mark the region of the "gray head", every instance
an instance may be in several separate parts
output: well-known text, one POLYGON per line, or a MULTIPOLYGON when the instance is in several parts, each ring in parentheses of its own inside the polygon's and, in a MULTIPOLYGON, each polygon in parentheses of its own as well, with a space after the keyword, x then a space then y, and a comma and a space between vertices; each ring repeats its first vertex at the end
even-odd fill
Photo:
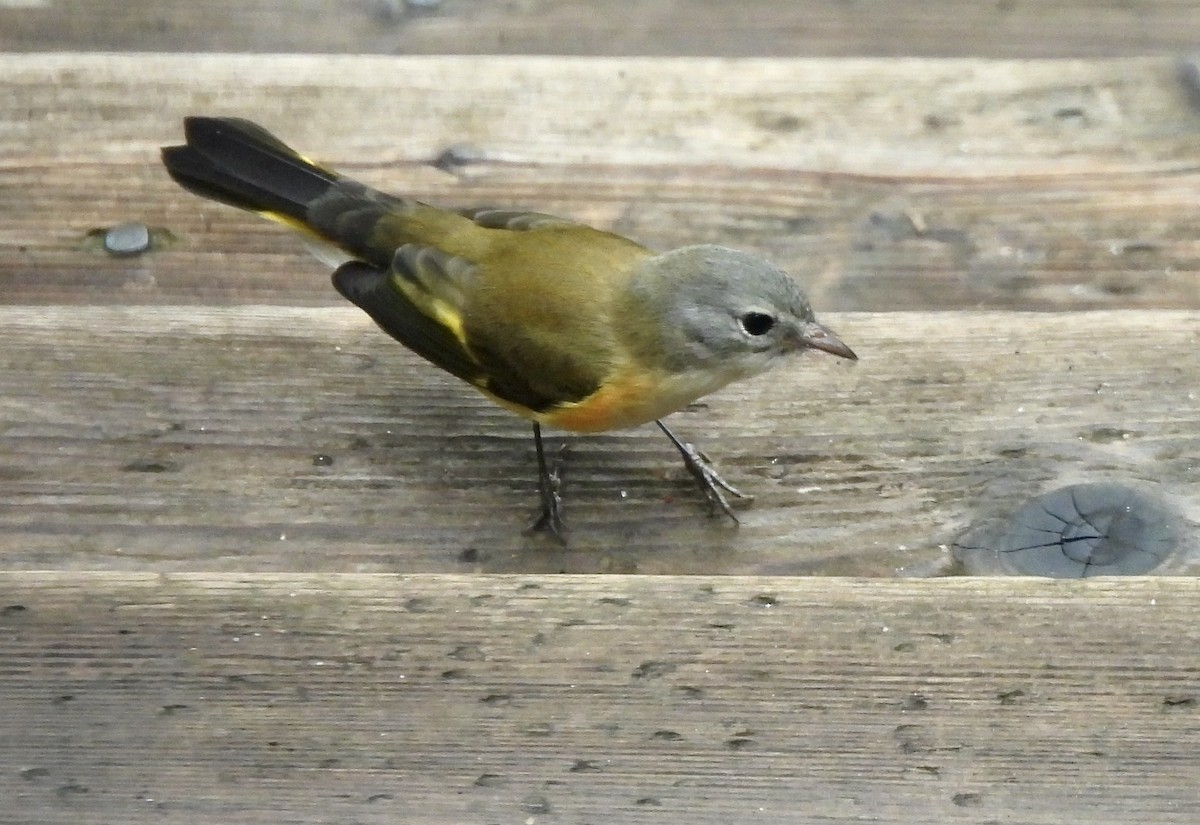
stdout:
POLYGON ((680 248, 646 260, 634 277, 629 289, 639 315, 649 313, 648 334, 635 343, 655 348, 673 372, 704 368, 723 371, 729 380, 763 372, 777 357, 807 349, 819 349, 844 358, 857 358, 832 332, 817 322, 804 292, 790 276, 757 256, 718 246, 703 245, 680 248))

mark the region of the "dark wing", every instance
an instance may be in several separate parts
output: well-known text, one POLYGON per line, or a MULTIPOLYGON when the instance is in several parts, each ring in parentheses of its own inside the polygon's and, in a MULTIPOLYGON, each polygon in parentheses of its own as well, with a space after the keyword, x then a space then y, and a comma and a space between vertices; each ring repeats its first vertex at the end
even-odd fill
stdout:
POLYGON ((456 376, 477 385, 486 378, 481 368, 451 330, 423 313, 402 295, 392 282, 389 273, 359 261, 353 261, 342 265, 332 275, 333 285, 344 297, 364 310, 384 331, 427 360, 456 376))
POLYGON ((524 379, 495 365, 484 365, 473 353, 463 330, 461 291, 473 272, 473 264, 432 248, 409 244, 397 250, 390 272, 355 260, 344 264, 332 274, 333 285, 343 296, 361 308, 390 336, 435 365, 504 401, 537 412, 553 407, 559 401, 535 390, 524 379))

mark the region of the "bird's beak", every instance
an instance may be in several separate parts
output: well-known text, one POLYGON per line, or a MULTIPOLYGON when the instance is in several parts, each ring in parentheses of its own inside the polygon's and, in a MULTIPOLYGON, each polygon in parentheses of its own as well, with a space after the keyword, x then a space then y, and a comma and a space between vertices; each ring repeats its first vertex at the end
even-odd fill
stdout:
POLYGON ((799 339, 801 346, 820 350, 836 356, 852 360, 857 360, 857 355, 830 330, 819 323, 811 322, 802 326, 800 330, 799 339))

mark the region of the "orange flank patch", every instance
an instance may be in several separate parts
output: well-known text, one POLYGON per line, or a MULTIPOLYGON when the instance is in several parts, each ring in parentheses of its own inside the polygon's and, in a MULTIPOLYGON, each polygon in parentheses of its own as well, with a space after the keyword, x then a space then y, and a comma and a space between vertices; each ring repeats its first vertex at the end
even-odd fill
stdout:
POLYGON ((629 366, 623 375, 619 375, 590 396, 578 402, 568 402, 540 413, 497 397, 480 387, 481 391, 499 405, 525 418, 550 426, 577 432, 600 432, 645 424, 677 411, 697 399, 724 386, 740 375, 730 373, 702 371, 672 374, 660 369, 649 369, 629 366))
POLYGON ((580 432, 597 432, 633 426, 649 422, 676 409, 672 399, 664 397, 662 383, 654 371, 636 376, 622 378, 610 383, 580 402, 569 403, 537 415, 539 422, 564 429, 580 432))

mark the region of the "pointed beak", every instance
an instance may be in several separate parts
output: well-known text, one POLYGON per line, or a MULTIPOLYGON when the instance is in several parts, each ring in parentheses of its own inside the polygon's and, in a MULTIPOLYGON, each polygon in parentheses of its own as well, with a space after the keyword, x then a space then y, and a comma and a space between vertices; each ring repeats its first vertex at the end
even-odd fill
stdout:
POLYGON ((814 322, 810 322, 801 327, 799 338, 801 346, 820 350, 839 357, 857 361, 857 355, 830 330, 821 324, 814 322))

